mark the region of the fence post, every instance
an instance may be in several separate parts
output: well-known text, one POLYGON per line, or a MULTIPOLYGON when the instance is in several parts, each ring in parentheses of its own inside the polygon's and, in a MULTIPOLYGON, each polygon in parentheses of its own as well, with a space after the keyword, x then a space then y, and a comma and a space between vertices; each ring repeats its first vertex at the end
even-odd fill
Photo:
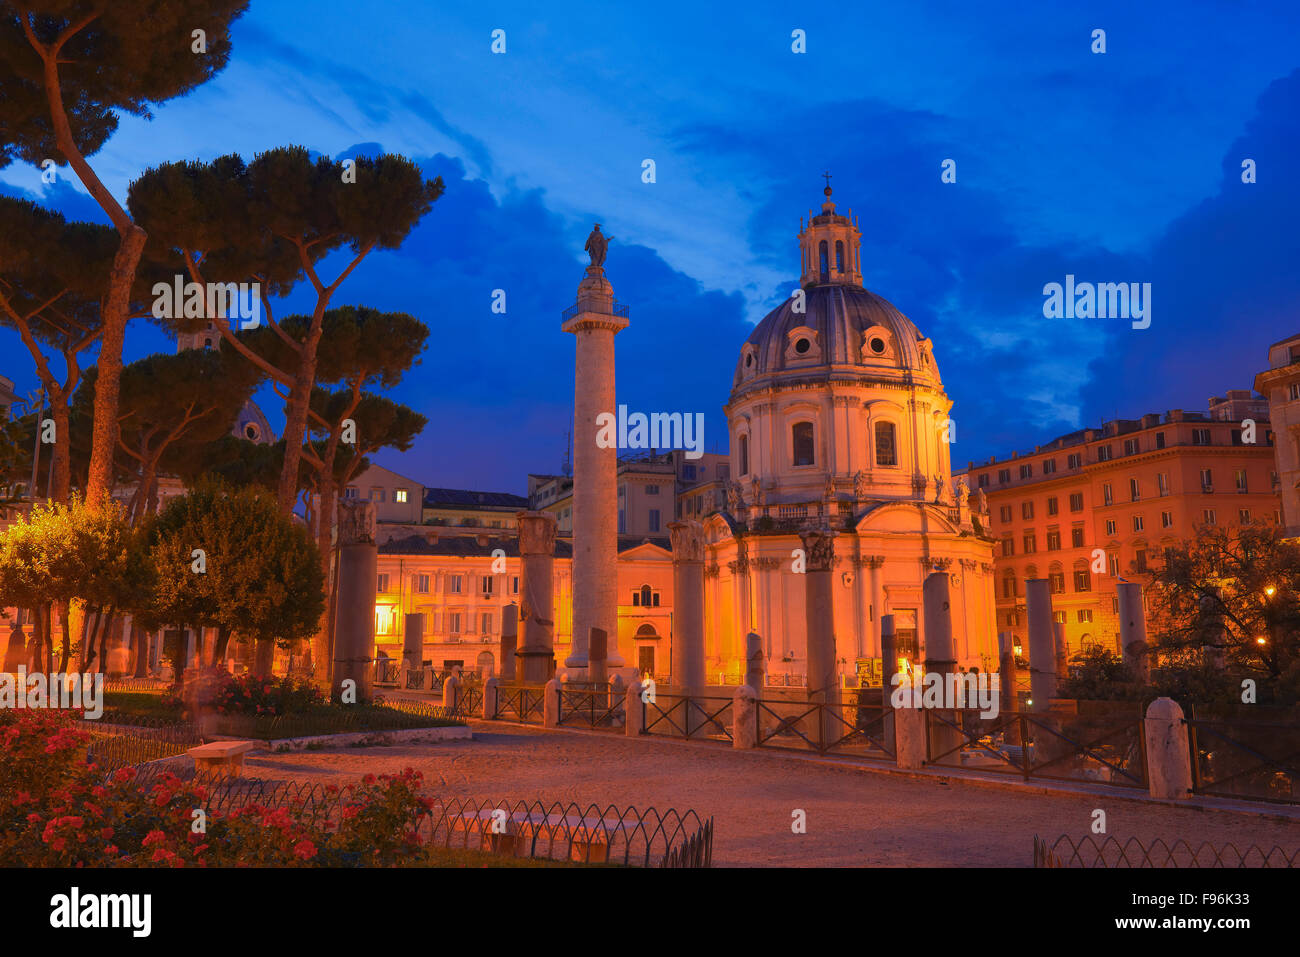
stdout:
POLYGON ((750 749, 758 747, 757 695, 755 689, 748 685, 740 685, 733 696, 732 735, 733 747, 739 749, 750 749))
POLYGON ((544 685, 543 696, 543 726, 547 728, 554 728, 559 726, 560 714, 560 706, 561 684, 557 678, 552 678, 544 685))
POLYGON ((1169 799, 1187 799, 1192 791, 1192 757, 1187 726, 1182 709, 1173 699, 1162 697, 1153 701, 1147 710, 1144 721, 1149 794, 1154 798, 1169 799))
POLYGON ((500 680, 494 676, 487 679, 483 686, 483 718, 489 720, 497 718, 497 712, 500 680))
POLYGON ((458 703, 460 688, 460 678, 453 673, 446 676, 443 686, 443 706, 449 713, 455 710, 458 703))
POLYGON ((634 679, 628 686, 625 698, 625 709, 626 717, 624 729, 625 736, 636 737, 641 734, 645 723, 645 705, 642 699, 643 684, 639 679, 634 679))
POLYGON ((924 766, 927 755, 926 738, 926 715, 924 709, 914 706, 907 706, 893 710, 896 739, 896 764, 901 769, 918 769, 924 766))

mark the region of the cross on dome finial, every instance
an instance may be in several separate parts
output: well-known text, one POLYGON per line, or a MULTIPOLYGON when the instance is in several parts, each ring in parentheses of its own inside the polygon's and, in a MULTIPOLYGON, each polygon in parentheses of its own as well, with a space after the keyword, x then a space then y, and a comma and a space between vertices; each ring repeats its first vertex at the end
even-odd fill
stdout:
POLYGON ((827 171, 822 174, 826 180, 826 186, 824 192, 825 196, 830 196, 832 192, 830 185, 831 174, 827 171))

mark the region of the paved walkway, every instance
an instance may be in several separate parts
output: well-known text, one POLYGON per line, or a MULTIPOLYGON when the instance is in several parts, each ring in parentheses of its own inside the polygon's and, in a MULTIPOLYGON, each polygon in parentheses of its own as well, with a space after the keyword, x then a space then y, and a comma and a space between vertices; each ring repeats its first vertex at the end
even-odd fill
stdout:
POLYGON ((1106 810, 1108 834, 1122 840, 1185 839, 1192 843, 1280 846, 1291 853, 1300 847, 1300 821, 1222 811, 1156 805, 1087 794, 1044 794, 896 776, 767 752, 741 752, 695 743, 651 739, 629 740, 613 734, 553 732, 474 721, 474 741, 364 748, 349 747, 280 755, 260 754, 245 758, 246 774, 259 777, 344 783, 367 773, 393 773, 410 766, 423 772, 429 788, 443 794, 484 798, 538 799, 690 810, 715 818, 714 866, 1031 866, 1034 834, 1054 839, 1065 832, 1076 838, 1089 834, 1094 808, 1106 810), (795 809, 806 811, 807 833, 793 834, 791 825, 795 809))

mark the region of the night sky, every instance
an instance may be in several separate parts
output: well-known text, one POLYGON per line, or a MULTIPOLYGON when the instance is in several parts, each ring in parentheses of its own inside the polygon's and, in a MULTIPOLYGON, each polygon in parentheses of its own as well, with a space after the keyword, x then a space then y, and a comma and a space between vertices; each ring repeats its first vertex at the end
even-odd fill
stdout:
MULTIPOLYGON (((427 485, 524 492, 527 472, 558 472, 571 419, 573 339, 559 329, 587 261, 582 246, 594 220, 612 237, 605 269, 619 299, 631 306, 631 326, 618 336, 618 399, 633 410, 706 413, 705 449, 726 449, 723 413, 739 349, 752 325, 795 289, 798 219, 820 203, 827 169, 840 211, 859 215, 865 286, 891 301, 931 337, 958 427, 954 464, 1025 449, 1082 426, 1174 408, 1205 409, 1209 395, 1250 386, 1270 343, 1300 330, 1300 7, 1293 2, 1222 4, 1158 2, 1071 5, 919 3, 826 6, 741 4, 716 12, 694 3, 610 4, 414 4, 320 1, 310 4, 257 0, 236 27, 230 67, 190 96, 158 106, 152 121, 129 117, 92 163, 120 199, 138 172, 157 163, 297 144, 334 157, 401 152, 447 183, 445 194, 399 252, 372 254, 333 300, 413 313, 432 328, 425 357, 392 394, 431 418, 412 452, 379 454, 378 461, 427 485), (1043 318, 1043 286, 1070 274, 1082 281, 1152 283, 1152 326, 1140 331, 1121 320, 1043 318), (507 53, 490 53, 492 30, 506 30, 507 53), (807 53, 791 53, 793 29, 807 31, 807 53), (956 160, 957 183, 940 182, 943 160, 956 160), (1105 29, 1107 53, 1092 54, 1092 30, 1105 29), (495 288, 507 291, 507 314, 491 312, 495 288), (1242 160, 1255 160, 1258 182, 1241 182, 1242 160), (657 183, 642 183, 642 160, 655 160, 657 183)), ((106 221, 69 171, 47 187, 34 167, 16 164, 0 172, 0 190, 57 207, 70 217, 106 221)), ((0 330, 0 371, 25 391, 37 382, 17 335, 0 330)), ((143 321, 127 331, 127 361, 173 346, 143 321)), ((310 308, 311 290, 301 287, 275 314, 310 308)), ((260 403, 278 430, 281 402, 265 389, 260 403)))

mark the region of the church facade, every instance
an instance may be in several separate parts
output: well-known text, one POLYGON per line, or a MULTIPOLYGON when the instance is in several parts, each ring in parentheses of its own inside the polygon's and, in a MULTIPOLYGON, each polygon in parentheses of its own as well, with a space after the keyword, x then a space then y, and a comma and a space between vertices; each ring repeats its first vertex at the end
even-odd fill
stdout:
POLYGON ((746 633, 762 636, 769 675, 802 676, 807 664, 804 572, 810 559, 803 534, 824 528, 834 532, 832 601, 837 665, 840 675, 879 681, 881 616, 893 614, 901 652, 918 661, 924 657, 923 581, 936 570, 950 574, 952 626, 959 666, 995 671, 997 654, 993 552, 984 493, 971 494, 964 480, 953 486, 950 452, 952 402, 945 393, 930 341, 892 304, 862 287, 858 229, 852 217, 837 213, 828 185, 821 213, 800 224, 800 288, 760 323, 741 348, 725 413, 729 423, 731 468, 725 507, 705 517, 705 653, 709 673, 742 673, 746 633))

